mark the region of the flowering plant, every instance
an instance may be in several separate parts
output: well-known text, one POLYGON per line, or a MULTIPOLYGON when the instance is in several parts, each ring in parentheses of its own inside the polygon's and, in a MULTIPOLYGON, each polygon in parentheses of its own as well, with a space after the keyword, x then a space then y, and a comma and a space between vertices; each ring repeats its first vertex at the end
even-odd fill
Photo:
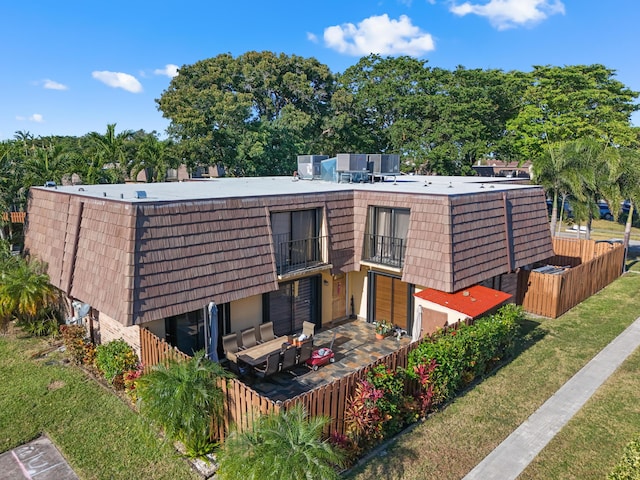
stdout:
POLYGON ((393 327, 392 323, 386 320, 380 320, 382 321, 377 321, 373 322, 375 327, 375 332, 379 334, 385 335, 389 333, 393 328, 393 327))

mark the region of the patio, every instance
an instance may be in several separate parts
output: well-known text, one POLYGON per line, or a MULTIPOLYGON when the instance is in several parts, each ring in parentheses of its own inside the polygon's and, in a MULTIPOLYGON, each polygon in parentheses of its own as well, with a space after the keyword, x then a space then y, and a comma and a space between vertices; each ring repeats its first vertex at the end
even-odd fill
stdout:
POLYGON ((299 366, 292 370, 285 372, 280 372, 266 379, 259 379, 250 374, 240 379, 257 392, 274 401, 284 401, 346 376, 394 352, 411 342, 410 336, 405 335, 399 340, 391 335, 379 341, 375 337, 374 326, 362 320, 346 320, 340 322, 336 322, 316 333, 314 337, 314 349, 329 347, 335 333, 335 339, 333 343, 334 363, 329 363, 314 371, 305 366, 299 366))

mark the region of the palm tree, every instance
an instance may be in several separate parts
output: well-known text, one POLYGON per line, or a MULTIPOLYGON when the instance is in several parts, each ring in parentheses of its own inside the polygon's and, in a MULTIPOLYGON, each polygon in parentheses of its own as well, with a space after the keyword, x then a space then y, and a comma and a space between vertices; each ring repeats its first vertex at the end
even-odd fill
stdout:
POLYGON ((147 182, 156 182, 163 181, 166 176, 168 168, 174 163, 171 157, 171 152, 173 145, 171 140, 160 141, 154 134, 147 134, 142 140, 137 150, 136 157, 130 164, 130 174, 132 179, 136 179, 139 172, 146 169, 149 172, 147 176, 147 182))
POLYGON ((217 475, 221 480, 247 480, 251 479, 278 480, 322 479, 327 480, 340 478, 334 467, 342 465, 344 457, 343 453, 327 441, 321 439, 323 429, 330 420, 325 417, 317 417, 307 418, 302 404, 297 404, 286 412, 270 414, 258 417, 252 429, 241 433, 237 431, 231 433, 218 454, 219 467, 217 475))
POLYGON ((13 317, 25 322, 30 322, 40 319, 49 313, 49 308, 56 304, 58 296, 56 290, 49 282, 49 278, 45 271, 45 265, 37 260, 28 260, 14 258, 3 261, 0 270, 0 318, 9 319, 13 317))
POLYGON ((97 183, 105 178, 98 178, 100 174, 99 170, 109 169, 116 174, 116 182, 123 182, 125 177, 125 170, 127 163, 125 143, 133 138, 134 132, 130 130, 126 130, 118 134, 115 133, 116 124, 108 124, 106 132, 104 135, 97 132, 92 132, 87 135, 93 148, 92 170, 90 168, 90 178, 84 183, 97 183))
POLYGON ((548 144, 548 147, 544 154, 533 162, 534 181, 543 186, 546 192, 552 192, 553 198, 551 225, 551 234, 555 236, 558 215, 557 206, 559 197, 562 197, 562 206, 569 195, 579 200, 583 200, 582 187, 589 171, 579 157, 574 154, 575 149, 571 142, 563 141, 548 144))
POLYGON ((138 381, 136 389, 140 403, 140 411, 153 422, 162 427, 168 437, 181 442, 185 445, 187 457, 199 457, 211 452, 215 446, 211 429, 212 417, 215 424, 222 419, 224 396, 217 384, 218 378, 228 378, 233 376, 217 363, 205 359, 204 351, 198 351, 188 361, 169 360, 167 365, 158 364, 153 371, 141 377, 138 381))

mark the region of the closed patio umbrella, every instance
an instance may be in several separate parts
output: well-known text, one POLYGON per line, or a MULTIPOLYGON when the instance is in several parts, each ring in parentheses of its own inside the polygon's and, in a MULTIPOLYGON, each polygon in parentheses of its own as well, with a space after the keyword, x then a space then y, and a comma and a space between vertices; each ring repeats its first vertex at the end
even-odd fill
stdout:
POLYGON ((416 313, 414 316, 414 321, 412 331, 412 342, 419 340, 421 331, 422 312, 422 308, 419 304, 416 308, 416 313))
POLYGON ((209 320, 209 331, 207 349, 207 358, 212 361, 219 362, 217 350, 218 338, 218 309, 216 303, 212 301, 208 304, 209 320))

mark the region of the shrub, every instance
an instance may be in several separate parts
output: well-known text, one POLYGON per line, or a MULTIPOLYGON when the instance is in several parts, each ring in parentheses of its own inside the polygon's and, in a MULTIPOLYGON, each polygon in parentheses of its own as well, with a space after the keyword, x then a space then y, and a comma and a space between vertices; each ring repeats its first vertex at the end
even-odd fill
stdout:
POLYGON ((143 366, 140 362, 135 368, 125 372, 123 377, 125 393, 126 393, 134 404, 137 403, 137 383, 138 379, 142 376, 143 372, 143 366))
POLYGON ((381 413, 383 424, 383 434, 385 437, 390 436, 398 432, 407 423, 411 422, 412 409, 409 400, 404 394, 404 388, 406 375, 404 369, 400 368, 393 370, 383 364, 381 364, 371 369, 367 374, 367 378, 374 387, 382 392, 382 397, 377 400, 376 404, 381 413))
POLYGON ((60 325, 60 331, 66 351, 71 358, 72 362, 78 365, 84 363, 87 342, 85 341, 86 333, 85 327, 82 325, 60 325))
POLYGON ((372 383, 366 380, 361 380, 356 384, 354 392, 349 398, 345 410, 344 418, 347 434, 355 444, 358 453, 375 444, 384 438, 383 427, 384 416, 378 404, 379 401, 384 395, 383 391, 374 387, 372 383))
POLYGON ((167 436, 184 444, 187 456, 197 458, 213 451, 215 445, 212 424, 221 421, 224 397, 222 391, 217 384, 218 378, 226 378, 233 376, 218 363, 209 361, 202 350, 195 353, 193 358, 179 361, 172 359, 166 365, 160 364, 147 374, 140 377, 135 384, 141 413, 164 429, 167 436))
POLYGON ((501 308, 497 314, 482 318, 469 326, 461 324, 457 330, 440 331, 422 342, 409 356, 409 374, 417 379, 416 367, 430 364, 434 359, 437 365, 430 376, 432 386, 433 402, 437 404, 453 397, 464 385, 485 374, 493 368, 497 362, 510 356, 513 352, 518 331, 517 321, 523 317, 523 310, 513 304, 501 308))
POLYGON ((336 480, 340 478, 336 470, 344 461, 344 453, 331 442, 322 439, 322 431, 329 422, 327 417, 317 417, 307 418, 304 408, 299 402, 287 411, 262 415, 255 420, 252 428, 242 433, 235 431, 230 434, 218 454, 219 468, 216 476, 222 480, 246 480, 250 479, 273 480, 288 480, 311 479, 336 480))
POLYGON ((98 369, 111 384, 118 389, 124 389, 123 376, 126 371, 134 369, 139 361, 137 356, 132 348, 124 340, 120 339, 97 346, 95 353, 95 364, 98 369))
POLYGON ((621 461, 608 476, 608 480, 634 480, 640 478, 640 438, 638 438, 629 443, 625 448, 621 461))

